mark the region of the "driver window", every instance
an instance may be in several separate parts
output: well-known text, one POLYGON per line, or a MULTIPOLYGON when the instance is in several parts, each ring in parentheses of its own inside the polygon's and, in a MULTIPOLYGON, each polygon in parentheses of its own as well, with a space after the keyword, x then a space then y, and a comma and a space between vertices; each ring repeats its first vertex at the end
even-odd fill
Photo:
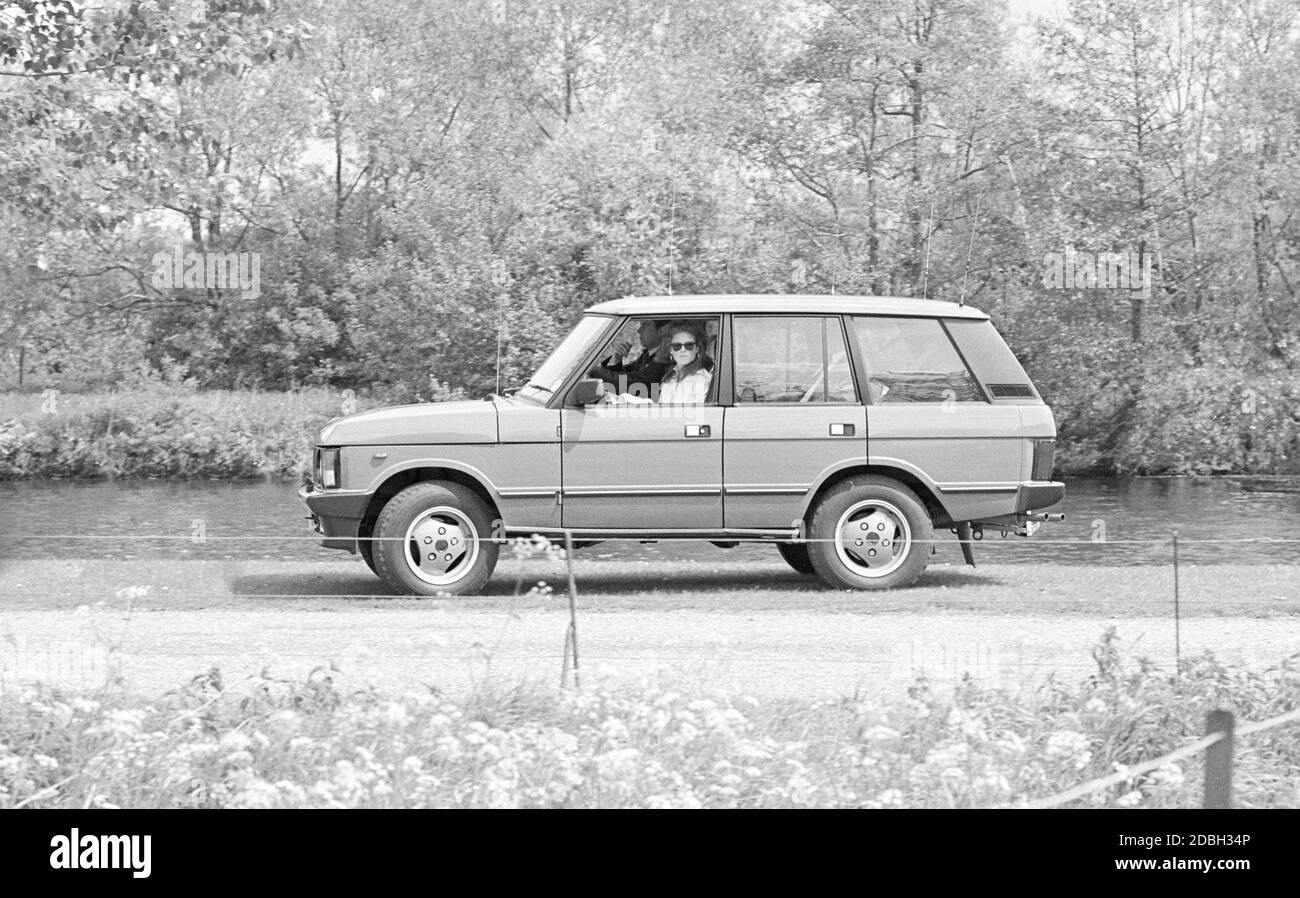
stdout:
POLYGON ((717 318, 666 318, 637 317, 628 320, 598 354, 597 363, 588 373, 588 377, 600 379, 605 383, 605 402, 629 403, 694 404, 714 402, 717 384, 713 378, 719 322, 717 318))

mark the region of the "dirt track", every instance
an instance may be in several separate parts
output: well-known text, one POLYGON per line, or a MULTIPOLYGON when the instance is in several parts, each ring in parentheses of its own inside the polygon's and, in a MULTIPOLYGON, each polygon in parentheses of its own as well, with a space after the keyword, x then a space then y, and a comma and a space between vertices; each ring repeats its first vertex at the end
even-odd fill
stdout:
MULTIPOLYGON (((666 574, 605 562, 579 563, 579 659, 588 678, 607 667, 622 677, 649 675, 735 687, 757 695, 900 694, 918 668, 942 683, 968 672, 989 683, 1017 687, 1055 670, 1073 681, 1093 670, 1090 650, 1106 627, 1115 626, 1136 652, 1172 666, 1175 639, 1170 572, 1164 568, 996 567, 936 567, 913 589, 869 595, 829 592, 781 567, 684 566, 666 574)), ((562 566, 504 562, 486 598, 445 600, 392 599, 358 562, 198 562, 102 561, 82 564, 37 559, 7 563, 0 575, 0 671, 6 688, 30 678, 91 686, 108 672, 107 647, 116 645, 129 688, 155 694, 215 665, 232 685, 269 664, 278 675, 303 676, 315 667, 336 662, 346 683, 401 689, 431 685, 459 694, 489 675, 510 685, 524 679, 558 684, 567 614, 562 566), (517 574, 528 584, 545 578, 557 595, 515 597, 517 574), (149 584, 149 594, 134 601, 129 620, 115 588, 149 584)), ((1192 568, 1183 570, 1181 638, 1184 656, 1209 648, 1223 659, 1268 665, 1300 651, 1300 567, 1192 568)))

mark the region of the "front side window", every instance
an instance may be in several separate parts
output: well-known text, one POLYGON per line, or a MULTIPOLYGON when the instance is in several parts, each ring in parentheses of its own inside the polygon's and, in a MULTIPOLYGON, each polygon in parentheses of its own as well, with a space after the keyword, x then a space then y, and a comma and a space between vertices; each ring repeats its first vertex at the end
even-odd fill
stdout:
POLYGON ((930 318, 894 318, 874 316, 855 316, 853 322, 866 370, 870 398, 873 403, 910 403, 983 402, 985 398, 938 319, 930 318))
POLYGON ((716 393, 715 363, 719 319, 715 317, 640 316, 628 320, 598 353, 597 363, 585 376, 605 381, 605 404, 639 404, 690 405, 713 404, 716 393))
POLYGON ((736 316, 734 320, 735 386, 737 403, 854 403, 858 402, 840 320, 836 317, 790 316, 736 316))

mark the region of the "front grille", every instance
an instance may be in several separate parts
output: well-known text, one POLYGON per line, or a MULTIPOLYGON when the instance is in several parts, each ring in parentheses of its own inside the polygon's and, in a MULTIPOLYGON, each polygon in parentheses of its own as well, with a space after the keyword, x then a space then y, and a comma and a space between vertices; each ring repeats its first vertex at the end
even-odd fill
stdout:
POLYGON ((1027 384, 995 384, 991 383, 986 385, 991 393, 995 398, 1034 398, 1035 395, 1032 388, 1027 384))
POLYGON ((1031 479, 1035 481, 1050 481, 1053 470, 1055 440, 1036 440, 1034 444, 1034 449, 1031 479))

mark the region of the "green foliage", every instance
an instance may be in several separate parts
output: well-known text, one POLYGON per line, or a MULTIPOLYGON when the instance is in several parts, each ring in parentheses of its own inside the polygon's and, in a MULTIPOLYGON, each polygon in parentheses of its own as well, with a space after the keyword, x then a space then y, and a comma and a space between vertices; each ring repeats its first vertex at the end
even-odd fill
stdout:
POLYGON ((264 393, 253 391, 198 391, 182 369, 173 365, 169 382, 155 376, 144 377, 127 389, 107 393, 73 394, 0 394, 0 479, 43 477, 172 477, 217 478, 298 477, 320 425, 350 410, 362 410, 376 403, 321 388, 290 393, 264 393))
MULTIPOLYGON (((347 671, 319 668, 304 679, 278 677, 269 670, 231 690, 215 668, 152 702, 133 699, 115 688, 88 694, 38 687, 0 697, 0 807, 1016 807, 1159 756, 1201 737, 1207 710, 1229 708, 1245 723, 1287 713, 1300 705, 1300 671, 1292 659, 1263 673, 1225 665, 1208 654, 1187 661, 1178 677, 1142 660, 1128 661, 1111 630, 1094 649, 1098 672, 1073 687, 1055 679, 1015 694, 966 682, 944 693, 918 679, 904 700, 759 700, 724 690, 607 683, 559 694, 536 686, 485 686, 460 702, 436 691, 399 697, 349 687, 347 671)), ((1294 807, 1300 755, 1291 725, 1242 737, 1236 748, 1233 797, 1240 807, 1294 807)), ((1199 755, 1074 801, 1074 807, 1197 807, 1202 797, 1199 755)))

